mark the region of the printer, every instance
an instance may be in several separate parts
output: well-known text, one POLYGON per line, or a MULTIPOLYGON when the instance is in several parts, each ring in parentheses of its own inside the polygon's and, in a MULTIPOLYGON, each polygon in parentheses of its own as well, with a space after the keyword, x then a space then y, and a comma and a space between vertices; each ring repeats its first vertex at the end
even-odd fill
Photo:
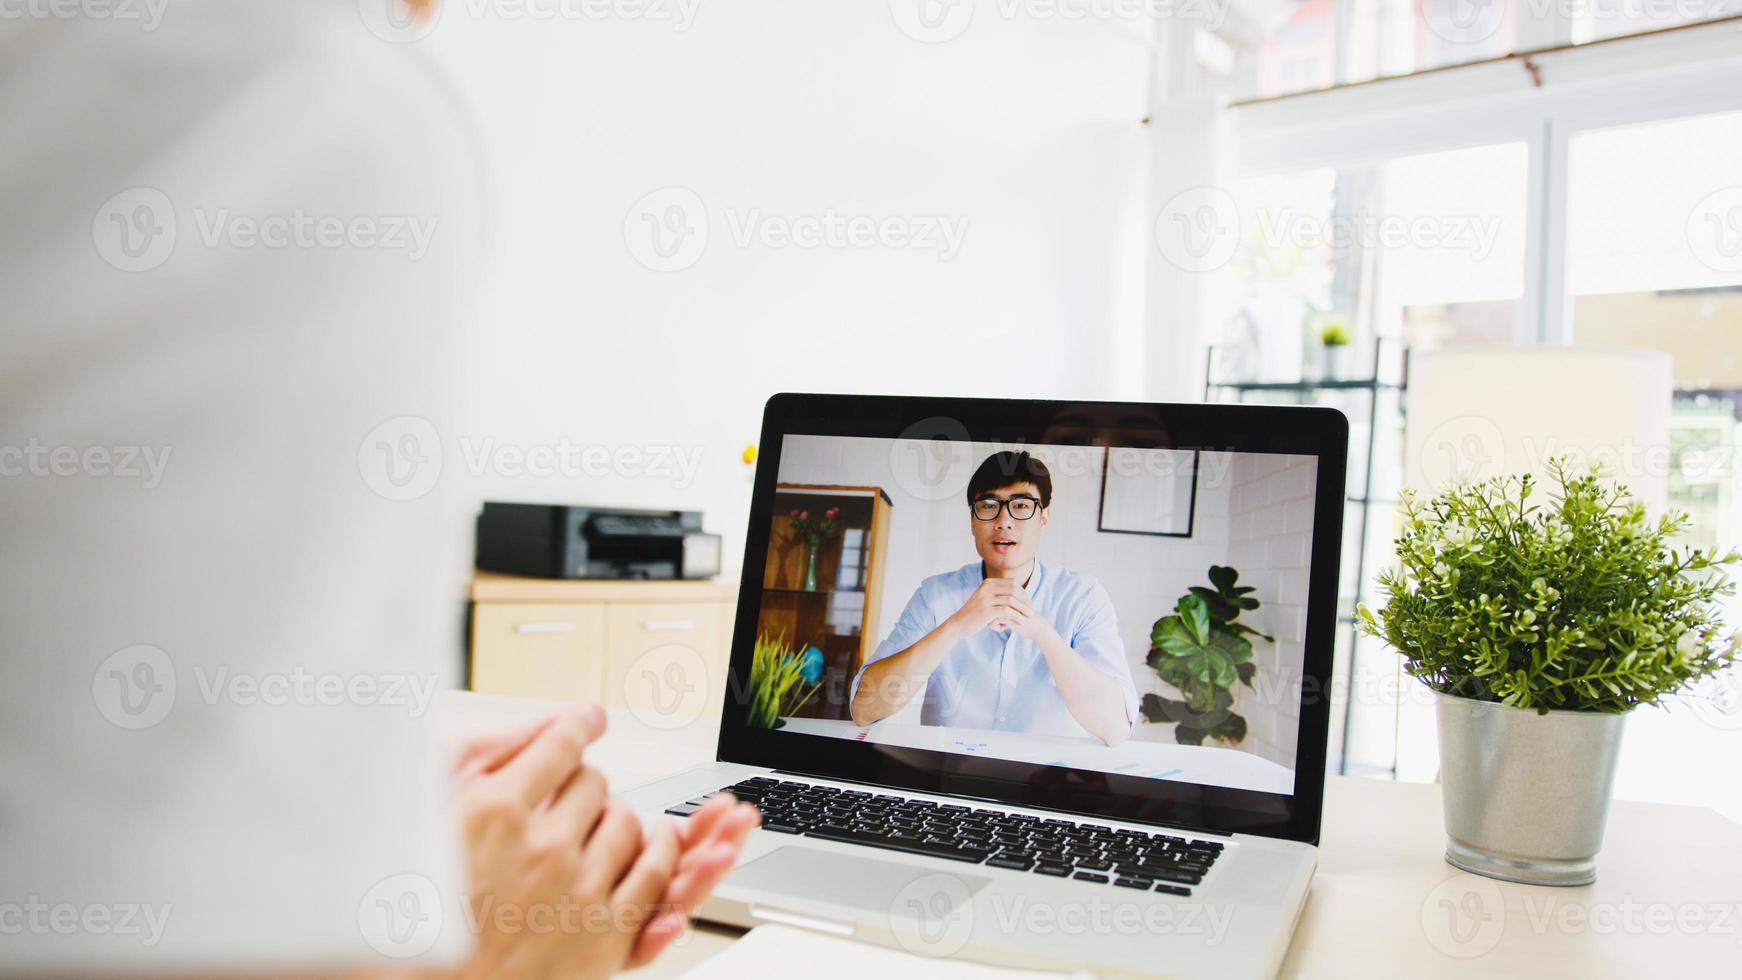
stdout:
POLYGON ((515 503, 485 502, 477 521, 476 567, 481 570, 536 577, 576 579, 705 579, 719 574, 721 561, 721 537, 703 531, 700 512, 641 510, 515 503))

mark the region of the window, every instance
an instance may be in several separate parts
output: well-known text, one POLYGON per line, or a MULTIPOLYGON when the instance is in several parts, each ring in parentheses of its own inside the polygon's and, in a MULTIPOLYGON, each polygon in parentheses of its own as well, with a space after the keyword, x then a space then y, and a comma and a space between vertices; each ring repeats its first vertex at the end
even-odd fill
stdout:
MULTIPOLYGON (((1704 25, 1606 45, 1579 45, 1667 19, 1625 19, 1625 6, 1495 2, 1520 16, 1500 20, 1486 42, 1524 50, 1560 47, 1523 62, 1470 66, 1403 82, 1343 88, 1281 101, 1235 101, 1230 155, 1240 179, 1228 185, 1243 218, 1240 247, 1227 267, 1228 285, 1205 284, 1202 295, 1228 298, 1201 329, 1214 348, 1210 376, 1284 380, 1315 376, 1314 326, 1330 318, 1346 318, 1365 353, 1382 337, 1415 351, 1462 344, 1539 342, 1650 347, 1673 355, 1677 388, 1668 477, 1672 505, 1691 513, 1690 545, 1742 545, 1742 213, 1742 23, 1704 25), (1366 226, 1409 226, 1416 216, 1439 235, 1383 241, 1337 231, 1366 226), (1329 229, 1321 236, 1281 234, 1290 226, 1329 229), (1619 18, 1634 27, 1599 30, 1619 18)), ((1414 71, 1458 56, 1422 35, 1352 24, 1327 5, 1288 4, 1223 82, 1234 96, 1315 81, 1414 71), (1382 37, 1415 39, 1384 57, 1382 37), (1328 43, 1305 28, 1331 24, 1328 43)), ((1353 681, 1348 709, 1333 716, 1332 767, 1352 773, 1432 780, 1438 763, 1432 705, 1401 675, 1396 654, 1344 628, 1337 643, 1337 681, 1353 681)), ((1684 706, 1667 714, 1651 709, 1630 722, 1617 796, 1709 805, 1742 816, 1742 787, 1694 778, 1728 758, 1706 713, 1684 706)), ((1350 416, 1352 469, 1377 439, 1367 548, 1345 543, 1345 603, 1357 561, 1366 577, 1390 563, 1391 500, 1402 477, 1401 452, 1383 441, 1400 427, 1340 392, 1312 395, 1350 416)), ((1715 0, 1678 23, 1742 12, 1715 0)), ((1352 480, 1349 525, 1361 513, 1352 480)), ((1427 23, 1433 7, 1400 12, 1427 23)), ((1730 621, 1742 625, 1742 598, 1737 598, 1730 621)), ((1298 401, 1292 391, 1263 397, 1298 401)))
POLYGON ((1742 0, 1281 0, 1267 4, 1234 5, 1219 32, 1235 49, 1240 67, 1234 93, 1240 98, 1268 98, 1561 47, 1583 44, 1705 21, 1742 16, 1742 0))
POLYGON ((1742 542, 1736 492, 1739 408, 1742 404, 1742 111, 1586 131, 1571 135, 1569 150, 1567 281, 1571 300, 1571 340, 1577 344, 1650 348, 1672 354, 1677 394, 1670 478, 1671 504, 1694 517, 1689 542, 1707 546, 1742 542))

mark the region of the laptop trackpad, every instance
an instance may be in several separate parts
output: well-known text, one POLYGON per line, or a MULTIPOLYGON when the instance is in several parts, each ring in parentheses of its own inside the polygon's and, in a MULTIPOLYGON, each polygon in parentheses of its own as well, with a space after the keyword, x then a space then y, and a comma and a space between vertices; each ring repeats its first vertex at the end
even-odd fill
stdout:
POLYGON ((732 886, 768 893, 794 903, 800 909, 833 906, 901 920, 944 917, 990 882, 986 877, 958 873, 946 868, 928 869, 902 863, 843 855, 802 846, 782 846, 732 871, 730 878, 732 886))

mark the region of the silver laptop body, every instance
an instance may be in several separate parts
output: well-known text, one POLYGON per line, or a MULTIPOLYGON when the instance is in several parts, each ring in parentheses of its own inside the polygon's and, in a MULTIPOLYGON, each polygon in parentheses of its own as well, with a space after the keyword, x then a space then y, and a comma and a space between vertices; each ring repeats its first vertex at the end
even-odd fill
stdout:
MULTIPOLYGON (((686 812, 709 794, 736 787, 782 817, 754 833, 737 865, 699 914, 703 919, 742 928, 777 922, 941 958, 1114 977, 1269 978, 1278 972, 1315 871, 1329 712, 1328 691, 1347 433, 1341 414, 1321 409, 783 395, 770 400, 765 422, 717 761, 629 791, 625 798, 648 820, 686 812), (1122 540, 1089 536, 1132 533, 1143 549, 1223 547, 1275 614, 1254 622, 1252 683, 1232 684, 1244 738, 1195 746, 1150 718, 1179 704, 1132 656, 1132 677, 1150 689, 1132 739, 1097 772, 1102 747, 1060 737, 1065 764, 1032 755, 1053 736, 982 731, 955 743, 926 740, 957 731, 894 716, 859 727, 842 704, 825 704, 770 731, 748 721, 753 646, 775 617, 778 549, 769 546, 787 502, 824 487, 862 484, 886 464, 892 521, 938 510, 933 525, 973 505, 954 487, 925 485, 902 467, 937 463, 932 473, 970 468, 997 445, 1050 458, 1055 510, 1066 487, 1093 488, 1092 478, 1065 479, 1067 451, 1102 452, 1101 496, 1092 532, 1084 516, 1070 533, 1117 550, 1122 540), (1124 489, 1116 472, 1123 459, 1184 459, 1191 454, 1191 520, 1186 533, 1130 532, 1110 521, 1109 510, 1152 514, 1165 530, 1167 508, 1126 506, 1108 493, 1177 495, 1185 479, 1172 470, 1124 489), (1251 546, 1252 527, 1297 528, 1306 513, 1309 530, 1278 530, 1286 544, 1251 546), (1113 759, 1193 759, 1156 775, 1113 759), (921 837, 972 851, 946 857, 918 851, 921 837), (1276 626, 1294 614, 1280 599, 1299 601, 1292 634, 1276 626), (906 442, 919 443, 923 459, 904 460, 906 442), (1259 743, 1291 744, 1292 755, 1259 743)), ((885 617, 843 669, 861 672, 900 625, 885 617)), ((1170 610, 1176 589, 1167 585, 1153 605, 1134 601, 1133 635, 1170 610)), ((1141 591, 1143 570, 1106 567, 1099 576, 1141 591)), ((891 575, 882 588, 899 593, 914 586, 891 575)))

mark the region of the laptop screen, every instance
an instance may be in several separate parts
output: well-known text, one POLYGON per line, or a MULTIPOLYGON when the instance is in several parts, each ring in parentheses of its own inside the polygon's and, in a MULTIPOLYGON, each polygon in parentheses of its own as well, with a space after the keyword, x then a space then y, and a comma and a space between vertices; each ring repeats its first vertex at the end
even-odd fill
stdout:
POLYGON ((866 409, 831 423, 826 412, 770 408, 772 431, 765 431, 736 637, 727 725, 742 727, 721 745, 767 747, 790 768, 1102 814, 1175 821, 1210 829, 1282 831, 1300 816, 1296 790, 1321 787, 1329 624, 1317 621, 1328 599, 1334 601, 1336 544, 1342 484, 1341 420, 1318 410, 822 398, 835 411, 860 401, 866 409))

